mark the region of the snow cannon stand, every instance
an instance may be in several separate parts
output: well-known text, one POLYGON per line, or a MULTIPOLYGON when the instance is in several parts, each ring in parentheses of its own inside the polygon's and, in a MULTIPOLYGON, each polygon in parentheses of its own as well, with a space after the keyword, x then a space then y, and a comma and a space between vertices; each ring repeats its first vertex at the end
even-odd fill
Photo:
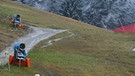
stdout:
POLYGON ((11 20, 9 25, 14 27, 18 27, 19 28, 24 29, 25 25, 23 23, 17 24, 15 25, 14 21, 12 20, 11 20))
POLYGON ((10 55, 9 60, 10 65, 11 64, 18 65, 20 67, 21 66, 30 67, 30 65, 31 59, 29 58, 24 59, 26 60, 20 59, 19 60, 14 58, 14 56, 10 55))

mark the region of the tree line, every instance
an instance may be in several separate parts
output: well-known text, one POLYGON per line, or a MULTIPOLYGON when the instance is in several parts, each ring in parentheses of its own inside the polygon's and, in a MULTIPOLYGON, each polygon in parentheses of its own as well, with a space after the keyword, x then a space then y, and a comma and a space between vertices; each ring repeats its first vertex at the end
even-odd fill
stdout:
MULTIPOLYGON (((89 24, 97 26, 102 28, 109 29, 111 29, 110 30, 123 25, 124 26, 135 23, 135 1, 131 0, 27 0, 27 2, 29 1, 30 3, 35 2, 38 4, 47 5, 46 7, 42 6, 42 8, 45 8, 45 10, 64 16, 72 18, 89 24)), ((22 0, 22 2, 28 4, 24 1, 26 0, 22 0)), ((33 5, 31 4, 31 6, 35 6, 33 5)))

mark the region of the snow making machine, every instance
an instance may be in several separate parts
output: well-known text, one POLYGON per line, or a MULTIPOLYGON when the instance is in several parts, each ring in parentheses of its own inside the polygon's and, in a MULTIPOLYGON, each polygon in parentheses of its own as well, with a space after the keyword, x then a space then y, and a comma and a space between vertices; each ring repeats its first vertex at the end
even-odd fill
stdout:
POLYGON ((25 49, 24 51, 25 45, 24 43, 16 43, 14 46, 14 56, 12 55, 9 56, 9 63, 12 64, 19 65, 19 67, 22 66, 30 67, 31 58, 30 60, 30 58, 26 58, 27 55, 25 49))

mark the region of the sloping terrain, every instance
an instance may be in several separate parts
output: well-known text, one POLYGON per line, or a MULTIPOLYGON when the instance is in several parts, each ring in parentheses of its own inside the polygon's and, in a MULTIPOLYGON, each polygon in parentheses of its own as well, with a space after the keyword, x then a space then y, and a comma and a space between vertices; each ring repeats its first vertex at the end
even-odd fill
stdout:
MULTIPOLYGON (((67 30, 74 33, 74 35, 70 37, 66 38, 63 39, 56 42, 54 40, 53 45, 46 47, 42 47, 45 45, 51 40, 67 36, 68 35, 70 35, 66 32, 56 35, 46 40, 41 41, 38 45, 37 45, 29 52, 28 57, 32 59, 31 62, 32 62, 30 68, 23 67, 19 68, 18 66, 11 65, 11 71, 0 71, 0 74, 6 76, 34 76, 34 74, 38 73, 42 76, 134 76, 135 74, 135 54, 131 49, 134 45, 133 46, 133 42, 135 38, 135 34, 123 34, 117 33, 99 28, 80 22, 72 19, 56 15, 51 13, 38 10, 25 5, 8 0, 3 0, 0 5, 0 8, 4 10, 0 12, 0 14, 5 15, 5 14, 9 16, 15 14, 15 13, 19 13, 22 17, 23 22, 27 24, 44 28, 49 28, 56 29, 67 30)), ((12 30, 7 30, 9 31, 8 34, 13 35, 14 39, 18 37, 18 35, 14 36, 15 35, 9 33, 12 30)), ((0 27, 4 28, 10 28, 6 26, 5 25, 4 27, 2 22, 0 27)), ((23 33, 23 30, 17 30, 18 32, 23 33)), ((0 29, 0 32, 6 31, 8 31, 5 29, 2 31, 0 29)), ((5 44, 7 42, 0 44, 1 45, 5 44)), ((2 41, 5 39, 1 39, 2 41)), ((6 25, 8 24, 3 24, 6 25)))
POLYGON ((10 45, 14 40, 16 38, 20 37, 25 34, 27 33, 25 32, 21 29, 17 29, 13 28, 10 27, 8 22, 10 21, 6 18, 1 16, 5 16, 0 13, 0 17, 1 15, 0 20, 0 51, 1 51, 6 47, 10 45), (4 20, 8 21, 7 22, 6 24, 4 20))
POLYGON ((41 41, 50 38, 48 37, 52 37, 52 36, 65 31, 67 30, 61 30, 49 29, 41 28, 30 26, 29 25, 29 29, 27 29, 32 31, 26 35, 25 36, 19 37, 15 40, 13 42, 11 46, 10 44, 10 46, 5 48, 0 54, 0 58, 2 59, 1 64, 5 65, 6 63, 7 65, 8 61, 9 55, 14 55, 13 52, 14 54, 13 46, 17 43, 26 43, 24 44, 28 47, 25 48, 27 55, 28 53, 35 45, 41 41), (6 56, 7 57, 3 59, 1 58, 5 57, 6 52, 8 55, 6 56))

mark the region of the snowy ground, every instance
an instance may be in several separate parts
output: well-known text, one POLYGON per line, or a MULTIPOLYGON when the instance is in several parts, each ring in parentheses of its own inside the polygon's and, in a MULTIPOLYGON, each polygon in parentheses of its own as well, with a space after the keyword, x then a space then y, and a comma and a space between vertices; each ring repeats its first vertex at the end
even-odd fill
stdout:
POLYGON ((13 55, 13 50, 14 52, 13 47, 15 43, 20 43, 22 43, 20 42, 25 43, 26 47, 27 48, 25 48, 27 53, 28 51, 29 53, 30 49, 33 49, 31 48, 42 40, 47 39, 52 36, 65 31, 67 30, 61 30, 49 29, 45 29, 31 26, 29 27, 33 29, 33 32, 28 34, 28 35, 21 37, 14 41, 14 43, 10 46, 3 50, 0 54, 0 64, 3 65, 1 64, 6 64, 8 61, 9 55, 13 55))

